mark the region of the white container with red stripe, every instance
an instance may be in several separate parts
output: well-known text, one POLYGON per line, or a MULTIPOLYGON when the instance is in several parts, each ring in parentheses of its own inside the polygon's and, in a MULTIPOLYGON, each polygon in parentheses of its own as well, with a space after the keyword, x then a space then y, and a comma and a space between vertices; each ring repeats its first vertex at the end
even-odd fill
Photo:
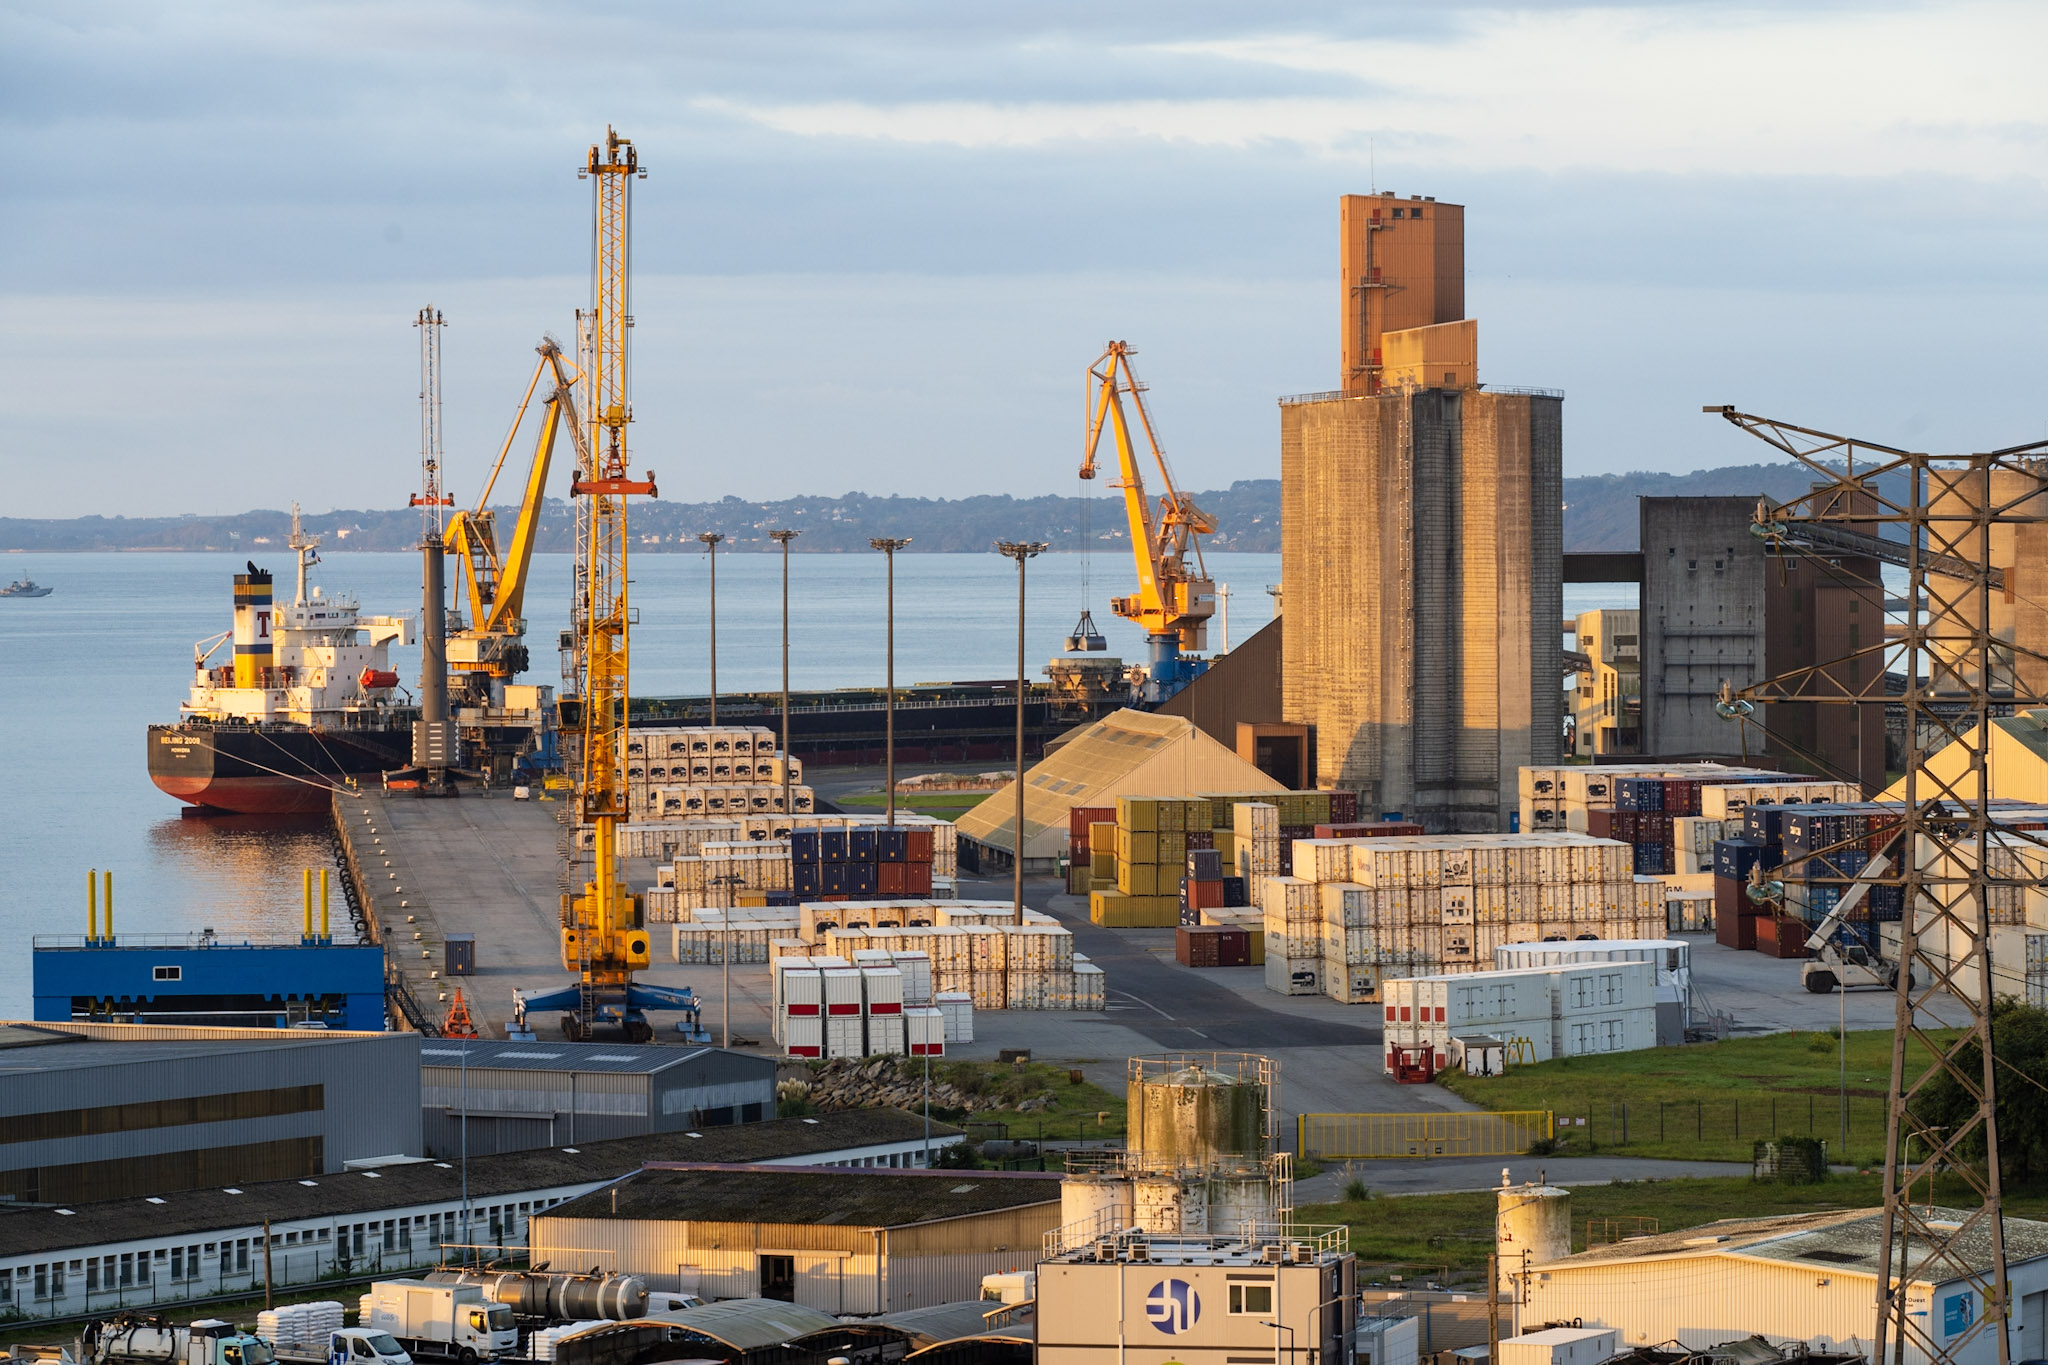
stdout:
MULTIPOLYGON (((822 975, 809 958, 785 957, 778 960, 773 971, 775 1003, 771 1018, 774 1026, 776 1040, 790 1050, 789 1020, 820 1019, 823 1013, 822 975)), ((816 1053, 798 1054, 792 1051, 791 1055, 820 1055, 816 1053)))
POLYGON ((860 1018, 864 1011, 863 974, 860 968, 849 966, 826 967, 822 972, 824 1012, 827 1018, 842 1017, 860 1018))
POLYGON ((909 1056, 943 1056, 945 1052, 946 1028, 943 1012, 935 1007, 907 1009, 904 1015, 909 1056))
POLYGON ((893 965, 878 966, 862 966, 861 971, 866 1014, 871 1018, 892 1017, 900 1018, 904 1009, 903 973, 893 965))
POLYGON ((784 1037, 781 1044, 790 1057, 819 1058, 824 1057, 824 1020, 817 1016, 790 1016, 784 1022, 784 1037))

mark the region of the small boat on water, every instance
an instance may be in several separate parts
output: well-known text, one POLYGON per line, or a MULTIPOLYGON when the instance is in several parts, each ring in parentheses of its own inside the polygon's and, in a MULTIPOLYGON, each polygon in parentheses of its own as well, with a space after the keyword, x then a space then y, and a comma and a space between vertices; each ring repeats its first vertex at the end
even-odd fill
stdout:
POLYGON ((20 579, 4 588, 0 588, 0 597, 14 597, 39 598, 49 596, 53 590, 49 587, 37 585, 33 580, 20 579))

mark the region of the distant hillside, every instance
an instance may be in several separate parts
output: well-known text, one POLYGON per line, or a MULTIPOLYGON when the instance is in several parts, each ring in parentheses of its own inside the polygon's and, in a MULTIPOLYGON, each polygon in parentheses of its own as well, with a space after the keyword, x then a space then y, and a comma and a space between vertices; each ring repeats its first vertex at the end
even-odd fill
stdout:
MULTIPOLYGON (((756 502, 730 498, 706 504, 658 500, 636 503, 631 513, 636 550, 697 551, 696 534, 714 530, 727 534, 729 549, 770 549, 767 531, 790 526, 804 532, 793 548, 810 553, 866 552, 870 536, 912 536, 911 552, 970 552, 987 550, 997 539, 1040 539, 1056 550, 1077 550, 1085 537, 1098 545, 1128 542, 1120 500, 1109 498, 979 496, 956 500, 851 495, 756 502)), ((1637 496, 1767 495, 1782 501, 1805 491, 1812 480, 1806 470, 1789 464, 1727 467, 1678 475, 1643 473, 1565 479, 1564 544, 1570 551, 1634 549, 1638 538, 1637 496)), ((213 517, 32 519, 0 517, 0 551, 217 550, 278 552, 289 531, 289 514, 263 510, 213 517)), ((1275 553, 1280 549, 1280 490, 1278 480, 1247 480, 1193 496, 1221 527, 1206 544, 1214 550, 1275 553)), ((337 511, 305 516, 307 528, 322 537, 326 550, 400 550, 418 543, 419 515, 411 509, 337 511)), ((564 552, 572 549, 570 511, 565 502, 551 500, 543 514, 540 549, 564 552)))

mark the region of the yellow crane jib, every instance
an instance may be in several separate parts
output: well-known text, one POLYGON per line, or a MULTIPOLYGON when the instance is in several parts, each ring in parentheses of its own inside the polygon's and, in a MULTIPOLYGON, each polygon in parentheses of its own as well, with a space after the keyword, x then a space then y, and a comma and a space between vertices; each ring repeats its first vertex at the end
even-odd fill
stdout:
POLYGON ((467 620, 449 636, 448 657, 452 668, 472 679, 506 681, 524 671, 530 662, 524 644, 523 596, 537 541, 549 474, 560 431, 566 429, 579 450, 583 444, 574 397, 577 376, 552 338, 545 338, 536 349, 540 357, 475 508, 458 512, 444 530, 443 549, 459 558, 457 596, 467 620), (542 378, 551 374, 555 384, 547 398, 509 544, 501 554, 497 540, 496 515, 488 505, 542 378))
POLYGON ((1201 672, 1202 662, 1180 658, 1181 652, 1206 649, 1206 625, 1215 608, 1215 591, 1202 559, 1199 537, 1215 532, 1216 522, 1176 485, 1143 398, 1145 389, 1130 364, 1136 350, 1123 341, 1111 341, 1089 369, 1087 425, 1080 479, 1096 478, 1098 449, 1105 430, 1113 434, 1120 478, 1113 486, 1123 490, 1138 584, 1136 593, 1111 599, 1115 613, 1144 627, 1152 648, 1145 697, 1152 702, 1162 700, 1201 672), (1129 398, 1163 491, 1155 506, 1148 497, 1140 456, 1123 399, 1129 398))

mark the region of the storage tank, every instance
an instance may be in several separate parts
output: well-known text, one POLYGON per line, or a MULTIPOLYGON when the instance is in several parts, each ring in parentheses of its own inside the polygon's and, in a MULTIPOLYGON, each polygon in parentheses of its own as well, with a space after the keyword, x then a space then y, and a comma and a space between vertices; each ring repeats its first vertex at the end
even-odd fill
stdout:
POLYGON ((1209 1223, 1205 1182, 1198 1177, 1193 1178, 1177 1173, 1152 1172, 1134 1176, 1131 1181, 1133 1203, 1132 1225, 1154 1235, 1207 1232, 1209 1223))
POLYGON ((1539 1265, 1563 1258, 1571 1254, 1571 1219, 1569 1190, 1542 1184, 1508 1185, 1506 1170, 1497 1197, 1496 1246, 1500 1290, 1514 1294, 1524 1265, 1539 1265))
POLYGON ((1273 1205, 1273 1183, 1265 1171, 1253 1168, 1212 1173, 1207 1182, 1208 1224, 1211 1234, 1234 1235, 1245 1223, 1268 1224, 1276 1221, 1273 1205))
POLYGON ((1108 1172, 1071 1172, 1063 1179, 1061 1225, 1068 1228, 1100 1218, 1105 1231, 1109 1225, 1123 1229, 1133 1225, 1133 1191, 1131 1181, 1122 1175, 1108 1172))
POLYGON ((424 1277, 428 1282, 443 1284, 472 1284, 480 1287, 486 1300, 508 1306, 518 1316, 572 1321, 596 1319, 622 1321, 646 1315, 648 1290, 642 1278, 628 1275, 595 1275, 539 1271, 507 1272, 464 1270, 460 1271, 433 1271, 424 1277))
POLYGON ((1129 1145, 1137 1163, 1156 1170, 1201 1170, 1233 1157, 1262 1158, 1268 1154, 1268 1111, 1277 1087, 1277 1063, 1251 1054, 1215 1053, 1131 1059, 1128 1090, 1129 1145))

